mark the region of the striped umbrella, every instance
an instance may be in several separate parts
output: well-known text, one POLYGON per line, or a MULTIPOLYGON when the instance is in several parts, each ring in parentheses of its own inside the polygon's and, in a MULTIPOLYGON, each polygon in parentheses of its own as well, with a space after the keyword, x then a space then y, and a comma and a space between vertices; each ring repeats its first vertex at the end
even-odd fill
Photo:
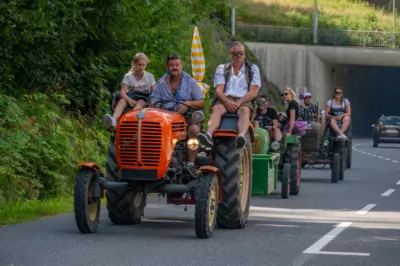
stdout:
POLYGON ((198 81, 199 86, 201 87, 204 95, 208 92, 209 87, 210 86, 202 82, 204 78, 205 74, 205 60, 199 33, 197 26, 194 29, 193 40, 192 38, 191 55, 192 70, 193 78, 197 81, 198 81))

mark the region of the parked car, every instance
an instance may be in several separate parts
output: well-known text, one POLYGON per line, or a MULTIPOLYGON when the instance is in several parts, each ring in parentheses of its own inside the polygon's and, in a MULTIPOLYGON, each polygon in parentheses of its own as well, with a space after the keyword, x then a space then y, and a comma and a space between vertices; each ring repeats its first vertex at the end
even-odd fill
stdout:
POLYGON ((379 142, 380 143, 400 143, 400 116, 386 116, 382 115, 378 120, 376 124, 372 124, 373 130, 373 147, 378 147, 379 142))

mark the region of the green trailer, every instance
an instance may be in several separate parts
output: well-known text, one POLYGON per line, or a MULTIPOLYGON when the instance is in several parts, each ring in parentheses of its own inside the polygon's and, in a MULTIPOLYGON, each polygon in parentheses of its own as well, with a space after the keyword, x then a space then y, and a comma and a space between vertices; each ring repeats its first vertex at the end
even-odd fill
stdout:
POLYGON ((268 195, 277 189, 277 183, 281 181, 281 196, 286 199, 291 195, 298 195, 300 190, 301 170, 301 137, 296 135, 283 138, 281 142, 274 141, 272 144, 267 130, 256 127, 255 130, 255 141, 253 145, 252 163, 253 167, 252 195, 268 195))

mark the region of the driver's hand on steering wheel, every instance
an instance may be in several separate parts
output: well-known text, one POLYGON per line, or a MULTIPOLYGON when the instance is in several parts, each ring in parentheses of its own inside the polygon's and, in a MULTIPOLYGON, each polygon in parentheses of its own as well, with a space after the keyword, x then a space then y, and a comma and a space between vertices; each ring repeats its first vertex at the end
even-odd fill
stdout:
POLYGON ((188 107, 182 104, 179 104, 177 111, 178 113, 182 114, 187 111, 188 107))

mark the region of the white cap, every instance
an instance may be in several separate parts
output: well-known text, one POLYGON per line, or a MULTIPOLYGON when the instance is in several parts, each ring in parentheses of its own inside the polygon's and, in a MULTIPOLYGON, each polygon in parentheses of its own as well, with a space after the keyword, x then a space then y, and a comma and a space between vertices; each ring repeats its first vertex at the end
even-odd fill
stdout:
POLYGON ((302 95, 305 97, 312 97, 310 93, 308 92, 306 92, 302 95))

